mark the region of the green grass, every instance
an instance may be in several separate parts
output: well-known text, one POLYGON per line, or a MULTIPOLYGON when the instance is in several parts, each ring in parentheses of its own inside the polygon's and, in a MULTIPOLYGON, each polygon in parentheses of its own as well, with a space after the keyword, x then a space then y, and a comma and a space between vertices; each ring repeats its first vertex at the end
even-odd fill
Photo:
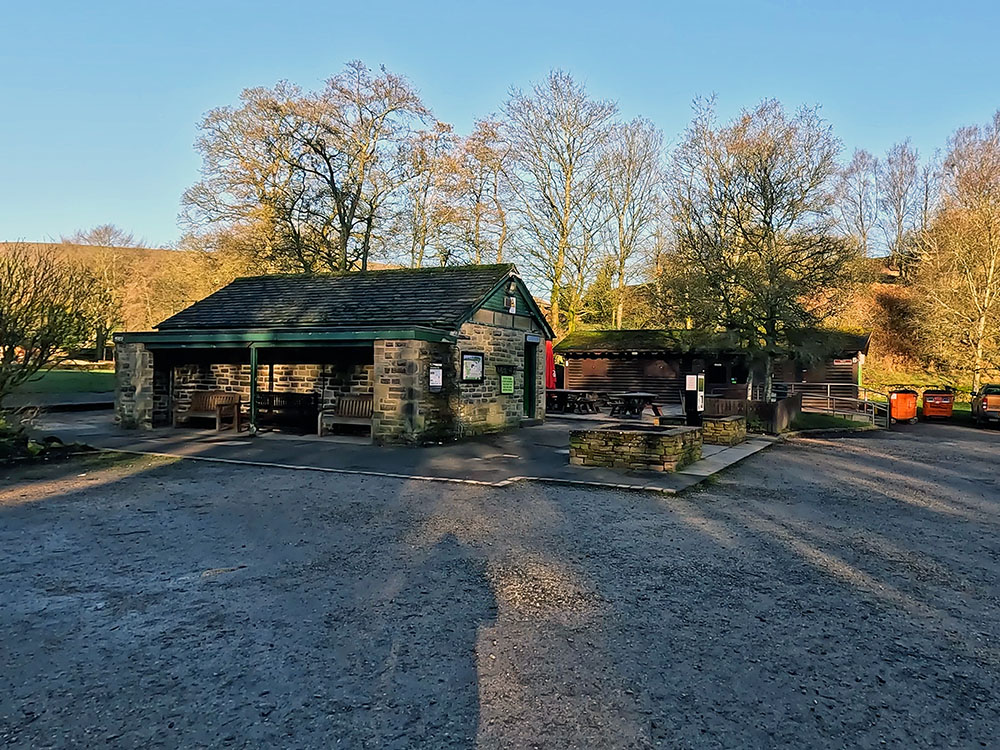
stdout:
POLYGON ((95 392, 107 392, 114 391, 115 385, 114 371, 108 370, 66 370, 56 369, 36 376, 16 389, 14 393, 25 394, 41 394, 95 392))
POLYGON ((829 429, 858 428, 866 426, 866 423, 827 414, 815 413, 800 413, 792 422, 790 428, 794 430, 829 429))

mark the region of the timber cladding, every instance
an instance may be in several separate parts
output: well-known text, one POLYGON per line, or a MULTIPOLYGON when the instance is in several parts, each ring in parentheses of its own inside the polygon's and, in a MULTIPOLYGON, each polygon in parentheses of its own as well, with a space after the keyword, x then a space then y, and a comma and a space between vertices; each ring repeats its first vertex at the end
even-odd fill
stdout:
POLYGON ((681 403, 684 384, 679 362, 660 358, 650 357, 623 358, 619 357, 574 357, 566 359, 565 388, 611 393, 642 391, 655 393, 661 403, 681 403))

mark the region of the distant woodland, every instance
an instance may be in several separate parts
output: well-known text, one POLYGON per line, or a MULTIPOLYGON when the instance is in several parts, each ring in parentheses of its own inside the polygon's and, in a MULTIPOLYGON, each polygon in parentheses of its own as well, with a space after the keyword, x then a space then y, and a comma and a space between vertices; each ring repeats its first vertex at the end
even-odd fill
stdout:
POLYGON ((961 123, 935 154, 918 154, 904 136, 884 154, 847 152, 817 108, 790 109, 773 99, 751 104, 734 118, 720 122, 713 99, 695 101, 688 129, 666 136, 650 120, 622 118, 615 101, 594 99, 570 74, 557 71, 525 89, 515 88, 465 134, 438 119, 403 75, 353 62, 314 91, 287 82, 248 90, 205 115, 196 147, 203 160, 200 178, 180 197, 183 237, 174 249, 152 249, 116 225, 101 225, 48 245, 5 243, 0 252, 50 253, 85 270, 94 299, 92 346, 102 346, 111 331, 146 329, 238 276, 263 273, 353 273, 380 267, 515 262, 547 310, 554 329, 659 327, 731 331, 746 348, 766 357, 787 350, 790 331, 819 325, 874 333, 869 374, 888 383, 935 380, 972 388, 1000 370, 1000 113, 987 123, 961 123))

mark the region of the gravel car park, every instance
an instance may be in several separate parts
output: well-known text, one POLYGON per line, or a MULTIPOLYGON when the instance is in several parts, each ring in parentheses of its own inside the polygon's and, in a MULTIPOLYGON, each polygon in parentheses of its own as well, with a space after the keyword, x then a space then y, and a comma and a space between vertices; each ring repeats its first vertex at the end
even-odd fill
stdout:
POLYGON ((1000 433, 921 423, 892 432, 790 442, 748 459, 707 485, 679 497, 523 483, 499 488, 104 454, 63 463, 0 470, 0 742, 10 747, 480 747, 711 747, 990 747, 1000 733, 1000 492, 995 479, 1000 433))

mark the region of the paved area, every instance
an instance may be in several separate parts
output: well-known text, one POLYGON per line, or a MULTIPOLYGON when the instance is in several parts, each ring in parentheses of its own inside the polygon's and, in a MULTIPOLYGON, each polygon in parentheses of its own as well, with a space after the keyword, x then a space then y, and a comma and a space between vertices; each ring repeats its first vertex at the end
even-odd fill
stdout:
POLYGON ((475 483, 500 486, 523 480, 646 489, 669 493, 687 489, 713 473, 771 445, 772 441, 758 438, 736 448, 704 446, 705 459, 676 474, 653 472, 631 472, 572 466, 568 462, 568 434, 571 429, 594 427, 595 422, 553 418, 543 425, 454 444, 416 448, 402 447, 372 447, 367 441, 349 438, 323 438, 266 433, 252 440, 245 432, 240 434, 210 430, 164 428, 151 431, 130 431, 117 428, 110 412, 44 415, 36 424, 40 434, 55 433, 66 441, 77 440, 97 447, 221 461, 251 462, 352 473, 475 483))
POLYGON ((102 454, 64 464, 0 471, 0 742, 9 747, 584 748, 993 748, 1000 733, 1000 499, 996 469, 1000 434, 936 424, 847 438, 795 441, 750 458, 693 492, 676 496, 524 483, 498 488, 102 454))

